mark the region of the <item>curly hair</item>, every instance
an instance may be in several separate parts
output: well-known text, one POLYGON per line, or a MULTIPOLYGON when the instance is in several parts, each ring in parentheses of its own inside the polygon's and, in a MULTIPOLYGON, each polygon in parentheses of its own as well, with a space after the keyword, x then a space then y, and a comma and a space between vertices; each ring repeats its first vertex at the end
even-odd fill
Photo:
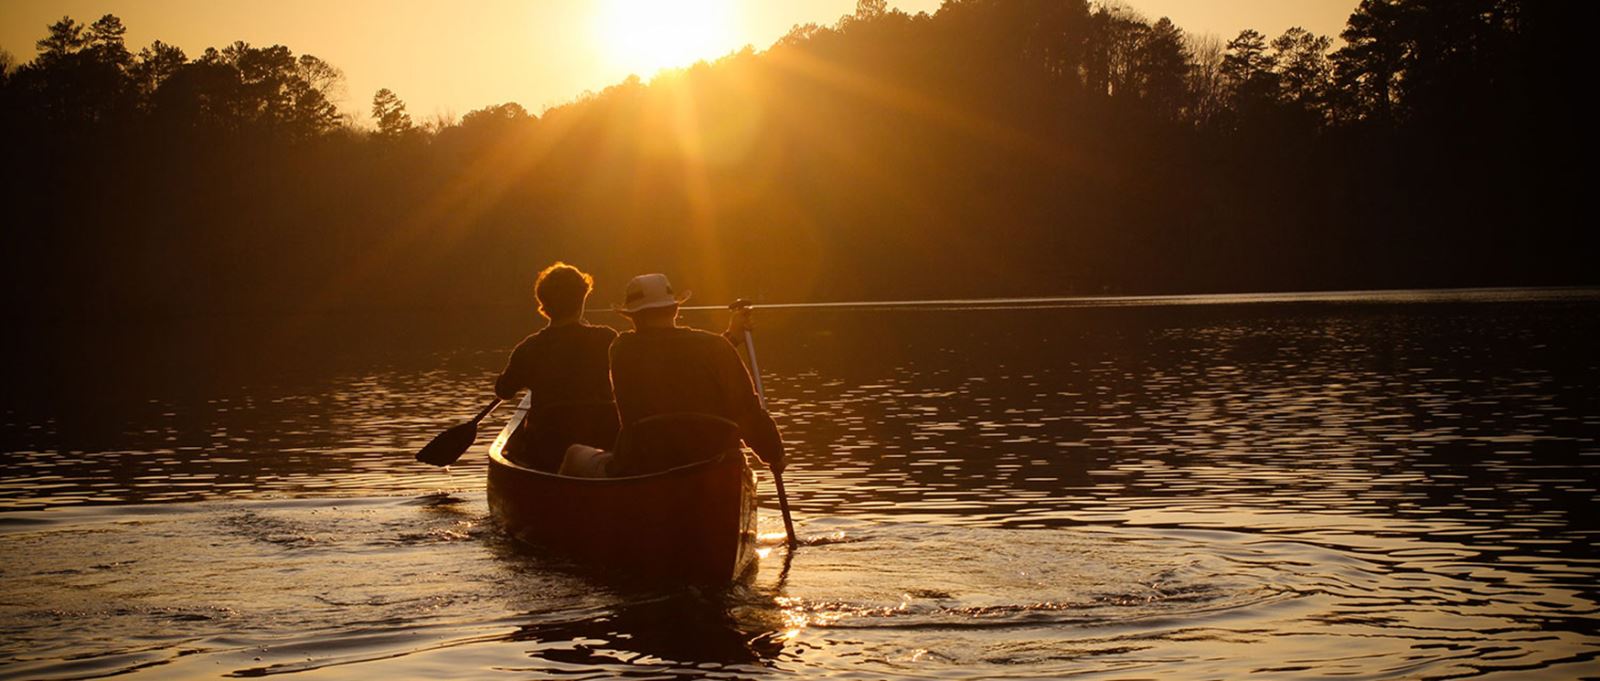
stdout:
POLYGON ((534 286, 539 313, 548 319, 569 316, 580 311, 593 286, 593 277, 564 262, 558 261, 540 272, 534 286))

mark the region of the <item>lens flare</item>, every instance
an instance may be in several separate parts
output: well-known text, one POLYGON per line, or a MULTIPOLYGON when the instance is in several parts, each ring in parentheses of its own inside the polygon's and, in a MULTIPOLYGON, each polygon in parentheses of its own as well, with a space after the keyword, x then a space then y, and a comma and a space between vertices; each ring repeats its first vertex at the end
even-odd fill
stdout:
POLYGON ((655 0, 608 0, 597 11, 595 19, 596 39, 609 60, 634 73, 647 77, 662 69, 685 66, 703 59, 712 59, 738 47, 736 31, 736 6, 729 0, 681 0, 670 2, 655 0))

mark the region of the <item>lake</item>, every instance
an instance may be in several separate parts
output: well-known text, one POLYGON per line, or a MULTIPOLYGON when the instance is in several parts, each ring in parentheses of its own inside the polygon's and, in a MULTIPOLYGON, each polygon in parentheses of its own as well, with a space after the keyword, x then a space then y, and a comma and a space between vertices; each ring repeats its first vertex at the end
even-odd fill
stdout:
MULTIPOLYGON (((757 343, 769 402, 791 448, 788 488, 803 546, 787 552, 769 478, 762 474, 764 556, 756 576, 722 591, 642 586, 507 539, 489 518, 483 492, 484 448, 509 411, 490 416, 477 449, 443 472, 410 459, 438 431, 475 413, 530 312, 483 320, 476 331, 420 333, 403 321, 329 328, 231 324, 109 334, 117 353, 64 351, 12 385, 71 384, 37 400, 18 387, 4 406, 0 498, 0 678, 199 677, 292 674, 308 677, 813 678, 1571 678, 1600 676, 1600 355, 1600 290, 1548 289, 1057 300, 758 311, 757 343), (240 337, 290 339, 241 346, 240 337)), ((686 312, 689 324, 720 329, 721 315, 686 312)))

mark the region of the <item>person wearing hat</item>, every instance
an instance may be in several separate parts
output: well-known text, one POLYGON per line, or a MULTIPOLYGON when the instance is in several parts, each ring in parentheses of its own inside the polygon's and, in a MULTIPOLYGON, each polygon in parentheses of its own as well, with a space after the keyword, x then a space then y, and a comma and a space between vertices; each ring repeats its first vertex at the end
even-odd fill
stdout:
POLYGON ((612 446, 618 427, 610 389, 608 349, 618 334, 610 328, 588 324, 583 317, 585 303, 592 289, 593 277, 572 266, 559 261, 540 271, 534 287, 539 314, 547 320, 546 326, 519 342, 495 384, 496 397, 511 401, 520 390, 530 390, 532 410, 508 451, 514 462, 538 469, 556 471, 567 448, 575 442, 603 448, 612 446))
MULTIPOLYGON (((647 274, 634 277, 627 285, 623 304, 613 308, 632 322, 634 330, 622 333, 611 346, 609 355, 612 390, 624 434, 629 425, 652 416, 687 412, 714 415, 738 424, 740 438, 773 470, 780 473, 785 467, 783 442, 777 427, 757 396, 750 376, 730 339, 742 337, 742 330, 748 326, 748 310, 735 315, 726 334, 720 335, 677 325, 679 305, 690 297, 688 292, 677 296, 664 274, 647 274)), ((640 475, 670 466, 666 463, 652 460, 629 449, 625 434, 615 454, 575 446, 567 452, 561 471, 566 474, 592 476, 640 475)))

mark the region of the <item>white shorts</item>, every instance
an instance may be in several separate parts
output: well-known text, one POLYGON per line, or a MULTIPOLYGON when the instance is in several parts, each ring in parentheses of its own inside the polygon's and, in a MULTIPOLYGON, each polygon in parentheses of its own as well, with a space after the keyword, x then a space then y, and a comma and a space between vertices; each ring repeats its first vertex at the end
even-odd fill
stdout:
POLYGON ((607 477, 607 466, 613 457, 614 453, 579 444, 573 444, 566 450, 558 474, 567 476, 578 477, 600 478, 607 477))

